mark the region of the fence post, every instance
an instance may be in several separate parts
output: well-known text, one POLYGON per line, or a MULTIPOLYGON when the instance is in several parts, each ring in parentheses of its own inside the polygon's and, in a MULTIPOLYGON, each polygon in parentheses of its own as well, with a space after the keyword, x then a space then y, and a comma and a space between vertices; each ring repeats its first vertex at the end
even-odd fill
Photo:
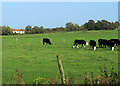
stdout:
POLYGON ((59 68, 61 77, 61 84, 65 84, 65 80, 64 71, 62 65, 61 58, 60 60, 60 55, 56 55, 59 68))

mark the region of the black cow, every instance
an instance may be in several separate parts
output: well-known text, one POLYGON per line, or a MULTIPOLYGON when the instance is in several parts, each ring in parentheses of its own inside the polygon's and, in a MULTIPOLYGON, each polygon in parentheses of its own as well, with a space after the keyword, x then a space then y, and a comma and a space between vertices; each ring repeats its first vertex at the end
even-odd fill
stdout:
POLYGON ((78 45, 80 45, 81 43, 82 47, 84 46, 85 49, 85 46, 83 45, 89 45, 87 44, 89 43, 84 40, 77 40, 77 38, 74 42, 73 47, 74 49, 76 45, 78 49, 78 45))
POLYGON ((114 49, 115 42, 111 40, 109 40, 107 45, 111 48, 112 52, 114 49))
POLYGON ((90 47, 91 45, 94 51, 96 50, 96 42, 94 40, 90 40, 89 43, 90 47))
POLYGON ((43 38, 43 46, 46 42, 47 45, 47 42, 50 46, 51 44, 51 43, 49 39, 47 38, 43 38))
POLYGON ((117 45, 116 46, 120 45, 120 43, 119 39, 110 39, 111 41, 115 41, 113 42, 117 45))
POLYGON ((120 40, 118 44, 119 46, 120 44, 120 40))
POLYGON ((99 39, 98 41, 99 47, 105 46, 104 47, 106 48, 108 41, 105 39, 99 39))

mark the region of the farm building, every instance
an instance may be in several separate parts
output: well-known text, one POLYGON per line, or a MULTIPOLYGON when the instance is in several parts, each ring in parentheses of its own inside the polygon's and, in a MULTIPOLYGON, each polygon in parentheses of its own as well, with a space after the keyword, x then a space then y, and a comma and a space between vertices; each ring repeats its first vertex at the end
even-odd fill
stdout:
POLYGON ((23 29, 14 29, 12 30, 14 34, 15 33, 24 34, 25 32, 25 30, 23 29))

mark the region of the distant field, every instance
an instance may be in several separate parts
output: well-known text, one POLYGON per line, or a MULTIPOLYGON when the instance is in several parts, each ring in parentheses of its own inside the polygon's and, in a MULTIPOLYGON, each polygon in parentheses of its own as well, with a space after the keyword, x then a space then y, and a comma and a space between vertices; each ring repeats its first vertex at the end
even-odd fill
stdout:
MULTIPOLYGON (((74 81, 79 80, 77 83, 82 83, 83 77, 84 76, 80 77, 80 75, 84 75, 85 72, 89 72, 90 75, 92 71, 95 75, 100 75, 100 66, 104 67, 105 64, 108 69, 109 67, 108 71, 110 71, 111 62, 113 62, 116 73, 118 70, 118 47, 115 47, 115 51, 111 51, 108 47, 106 48, 99 48, 95 51, 94 52, 90 46, 86 46, 84 50, 80 45, 78 49, 76 48, 72 48, 74 40, 77 39, 83 39, 87 41, 91 40, 92 39, 96 41, 98 46, 98 44, 97 40, 100 38, 110 39, 113 38, 118 38, 118 31, 80 31, 76 32, 73 32, 55 33, 38 34, 30 35, 21 35, 7 36, 3 36, 2 39, 2 76, 3 84, 7 84, 9 81, 11 77, 16 75, 15 71, 16 69, 22 72, 23 74, 23 78, 25 82, 30 84, 31 83, 33 84, 36 78, 39 77, 52 79, 56 80, 56 76, 60 81, 60 75, 57 62, 56 54, 60 54, 63 65, 65 76, 66 77, 70 75, 72 76, 74 81), (51 40, 52 44, 51 46, 42 44, 42 39, 44 38, 48 38, 51 40), (16 38, 14 37, 17 37, 17 41, 16 43, 16 38)), ((15 83, 15 80, 12 82, 15 83)))

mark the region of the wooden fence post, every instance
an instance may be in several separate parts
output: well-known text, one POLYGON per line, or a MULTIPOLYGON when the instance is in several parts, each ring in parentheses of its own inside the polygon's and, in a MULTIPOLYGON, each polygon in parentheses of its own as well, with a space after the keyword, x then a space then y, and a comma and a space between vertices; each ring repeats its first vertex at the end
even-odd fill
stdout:
POLYGON ((60 60, 60 55, 56 55, 57 59, 60 72, 61 78, 61 84, 65 84, 65 80, 64 71, 62 65, 61 58, 60 60))

